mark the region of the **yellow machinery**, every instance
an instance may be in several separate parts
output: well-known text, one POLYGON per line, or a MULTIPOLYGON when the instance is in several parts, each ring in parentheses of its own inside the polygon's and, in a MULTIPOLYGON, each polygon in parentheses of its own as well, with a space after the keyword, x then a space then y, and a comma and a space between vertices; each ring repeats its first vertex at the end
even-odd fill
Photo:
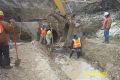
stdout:
POLYGON ((64 4, 63 6, 62 0, 53 0, 55 4, 63 16, 64 15, 66 14, 65 11, 64 4))

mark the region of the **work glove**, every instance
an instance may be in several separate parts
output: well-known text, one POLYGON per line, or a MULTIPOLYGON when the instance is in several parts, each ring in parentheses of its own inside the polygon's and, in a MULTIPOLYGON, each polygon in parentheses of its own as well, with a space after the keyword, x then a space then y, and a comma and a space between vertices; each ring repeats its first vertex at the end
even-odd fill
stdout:
POLYGON ((15 26, 16 22, 14 19, 11 19, 9 20, 11 25, 14 26, 15 26))

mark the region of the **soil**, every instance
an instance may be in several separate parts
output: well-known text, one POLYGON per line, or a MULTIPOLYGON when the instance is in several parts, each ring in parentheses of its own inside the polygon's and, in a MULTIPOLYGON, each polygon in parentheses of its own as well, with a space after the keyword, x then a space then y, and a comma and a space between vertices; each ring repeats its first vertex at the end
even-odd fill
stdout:
MULTIPOLYGON (((84 72, 96 72, 100 73, 100 71, 96 69, 91 65, 84 59, 83 58, 77 59, 75 54, 74 56, 73 54, 72 58, 69 58, 69 53, 59 53, 57 52, 49 53, 45 46, 46 45, 42 45, 37 42, 33 41, 34 42, 22 43, 18 43, 18 49, 19 57, 22 61, 20 67, 14 67, 10 70, 0 69, 0 80, 108 80, 108 77, 110 76, 97 76, 83 75, 84 72)), ((11 65, 15 66, 14 65, 15 57, 15 50, 13 49, 10 50, 11 60, 11 65)))
POLYGON ((120 80, 120 43, 116 41, 110 40, 110 43, 109 44, 101 43, 103 42, 102 39, 95 38, 91 39, 86 39, 84 43, 85 47, 84 45, 85 57, 87 60, 88 61, 92 63, 93 66, 94 64, 94 66, 102 71, 107 71, 109 74, 111 78, 111 80, 120 80))
MULTIPOLYGON (((37 49, 32 43, 23 43, 19 45, 18 48, 19 57, 21 60, 22 61, 20 66, 18 67, 14 67, 11 69, 10 70, 0 69, 0 80, 70 80, 69 78, 59 75, 60 72, 61 74, 61 72, 58 68, 57 71, 53 70, 53 68, 51 67, 49 58, 43 54, 47 54, 41 49, 37 49)), ((11 60, 12 64, 10 65, 15 65, 13 64, 15 60, 15 53, 14 51, 16 50, 12 49, 10 50, 11 54, 11 60)))

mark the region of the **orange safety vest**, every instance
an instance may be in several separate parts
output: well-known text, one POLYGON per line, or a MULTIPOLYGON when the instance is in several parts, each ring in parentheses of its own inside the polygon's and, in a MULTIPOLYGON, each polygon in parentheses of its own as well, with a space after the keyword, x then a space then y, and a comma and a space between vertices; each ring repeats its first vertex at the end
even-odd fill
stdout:
POLYGON ((74 45, 73 43, 73 48, 77 48, 81 47, 81 42, 79 37, 76 41, 76 39, 73 39, 74 45))
POLYGON ((45 36, 46 34, 46 29, 44 28, 45 29, 41 28, 41 36, 45 36))
POLYGON ((0 25, 0 35, 4 30, 4 26, 1 22, 0 25))
POLYGON ((102 24, 104 28, 108 27, 112 27, 111 26, 112 21, 110 17, 106 18, 102 21, 102 24))

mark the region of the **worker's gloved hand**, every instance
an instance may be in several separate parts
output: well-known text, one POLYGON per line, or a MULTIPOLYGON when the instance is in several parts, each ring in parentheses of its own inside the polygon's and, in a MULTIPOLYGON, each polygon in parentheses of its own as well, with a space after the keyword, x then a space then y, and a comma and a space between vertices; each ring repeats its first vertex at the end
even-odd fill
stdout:
POLYGON ((11 25, 14 29, 16 26, 16 21, 13 19, 8 20, 10 21, 10 27, 11 25))
POLYGON ((17 22, 13 19, 11 19, 9 20, 11 25, 13 25, 17 22))

